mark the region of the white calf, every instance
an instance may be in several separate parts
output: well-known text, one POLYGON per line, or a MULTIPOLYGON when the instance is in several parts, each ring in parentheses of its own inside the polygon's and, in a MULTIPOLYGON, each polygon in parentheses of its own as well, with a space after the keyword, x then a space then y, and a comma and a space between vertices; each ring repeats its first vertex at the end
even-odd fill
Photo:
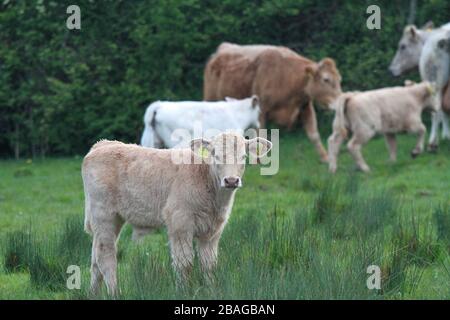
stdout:
POLYGON ((210 138, 220 133, 232 130, 242 134, 246 129, 253 128, 259 128, 259 121, 258 121, 260 110, 258 96, 253 97, 241 100, 229 99, 225 101, 211 102, 195 102, 191 101, 179 102, 164 102, 158 101, 151 104, 147 109, 144 118, 145 129, 141 139, 141 146, 160 148, 164 146, 169 148, 178 147, 187 147, 191 139, 199 138, 203 137, 210 138))

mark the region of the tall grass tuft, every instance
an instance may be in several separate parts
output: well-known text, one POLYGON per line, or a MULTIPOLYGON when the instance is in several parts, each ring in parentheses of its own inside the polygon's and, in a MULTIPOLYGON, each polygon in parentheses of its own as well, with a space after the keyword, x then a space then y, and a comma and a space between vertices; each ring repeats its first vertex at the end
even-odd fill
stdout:
POLYGON ((7 272, 28 271, 30 274, 30 279, 32 284, 38 287, 44 287, 53 290, 63 289, 67 276, 66 272, 68 265, 76 265, 80 266, 88 264, 90 253, 90 241, 88 236, 84 231, 81 217, 69 217, 59 226, 57 231, 48 235, 35 235, 31 229, 27 232, 18 232, 12 233, 6 236, 4 252, 4 267, 7 272))
POLYGON ((29 263, 30 254, 30 250, 31 236, 29 232, 18 231, 11 233, 7 234, 4 241, 5 245, 3 250, 4 252, 4 268, 6 272, 15 272, 26 271, 29 263))
POLYGON ((443 206, 439 206, 434 212, 434 218, 437 229, 437 234, 438 240, 442 242, 445 246, 448 252, 450 253, 450 206, 445 207, 443 206))

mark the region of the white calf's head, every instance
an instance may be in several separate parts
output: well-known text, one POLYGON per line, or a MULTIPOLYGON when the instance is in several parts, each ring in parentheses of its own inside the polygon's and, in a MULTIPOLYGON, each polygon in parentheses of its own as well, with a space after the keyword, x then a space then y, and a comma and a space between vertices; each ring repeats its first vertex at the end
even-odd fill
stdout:
POLYGON ((241 135, 233 133, 221 133, 210 140, 202 138, 191 140, 191 150, 197 155, 201 156, 210 167, 212 175, 215 177, 222 188, 236 189, 242 186, 242 177, 244 173, 247 156, 258 158, 262 157, 268 153, 272 147, 272 143, 264 138, 258 137, 250 140, 246 139, 241 135))

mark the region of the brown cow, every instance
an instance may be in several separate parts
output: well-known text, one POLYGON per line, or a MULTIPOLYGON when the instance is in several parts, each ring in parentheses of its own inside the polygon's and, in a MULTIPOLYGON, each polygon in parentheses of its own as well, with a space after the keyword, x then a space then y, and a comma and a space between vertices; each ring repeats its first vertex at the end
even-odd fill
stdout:
POLYGON ((277 124, 291 129, 299 116, 310 140, 314 143, 322 161, 327 161, 327 153, 322 144, 317 127, 316 115, 313 106, 313 100, 325 105, 328 105, 341 94, 341 77, 333 59, 327 58, 317 63, 301 56, 288 48, 265 45, 251 45, 243 46, 227 43, 222 43, 211 57, 206 65, 204 75, 204 100, 211 101, 224 99, 228 96, 239 99, 245 98, 254 94, 259 95, 261 108, 260 123, 264 129, 266 120, 272 120, 277 124))

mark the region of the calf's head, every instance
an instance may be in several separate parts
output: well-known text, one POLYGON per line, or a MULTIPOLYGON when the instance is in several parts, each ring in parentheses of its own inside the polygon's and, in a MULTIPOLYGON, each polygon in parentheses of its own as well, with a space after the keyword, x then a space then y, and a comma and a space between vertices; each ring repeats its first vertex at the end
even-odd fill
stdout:
POLYGON ((307 66, 305 70, 308 78, 308 82, 306 87, 306 91, 312 99, 323 105, 328 106, 342 93, 341 84, 342 79, 340 74, 333 59, 325 58, 315 66, 307 66))
POLYGON ((205 163, 210 166, 210 172, 222 188, 235 189, 242 186, 242 179, 245 169, 245 165, 247 157, 251 157, 258 158, 262 157, 268 153, 272 147, 272 143, 264 138, 258 137, 251 139, 246 139, 241 135, 233 133, 221 133, 210 140, 203 138, 195 139, 191 141, 191 150, 197 155, 203 158, 205 163))

